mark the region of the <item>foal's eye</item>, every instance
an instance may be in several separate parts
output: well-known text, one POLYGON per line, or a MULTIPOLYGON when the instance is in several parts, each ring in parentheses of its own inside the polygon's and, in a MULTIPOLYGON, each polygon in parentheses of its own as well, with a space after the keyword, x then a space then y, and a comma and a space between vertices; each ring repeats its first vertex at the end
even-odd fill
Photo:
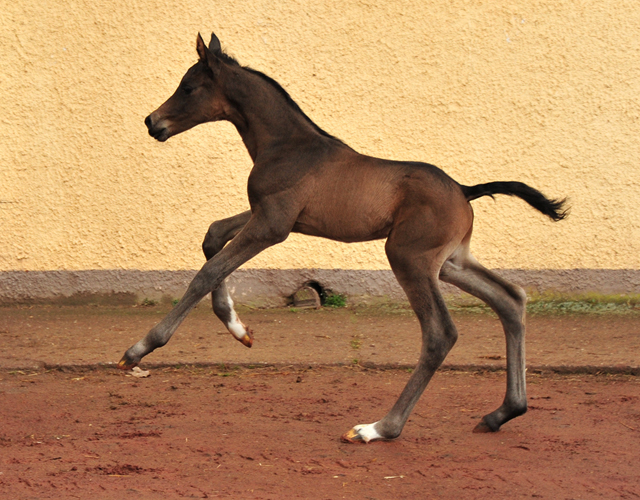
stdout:
POLYGON ((183 90, 184 94, 188 95, 192 93, 194 89, 192 88, 194 87, 187 86, 183 86, 183 90))

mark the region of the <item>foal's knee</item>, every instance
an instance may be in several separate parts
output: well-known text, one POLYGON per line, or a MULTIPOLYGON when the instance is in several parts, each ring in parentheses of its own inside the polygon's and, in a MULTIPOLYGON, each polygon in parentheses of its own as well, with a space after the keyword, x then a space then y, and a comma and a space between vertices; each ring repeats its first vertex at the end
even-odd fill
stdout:
POLYGON ((222 221, 215 221, 210 226, 205 236, 202 246, 203 251, 207 260, 208 260, 221 251, 227 241, 225 237, 225 231, 223 227, 222 221))

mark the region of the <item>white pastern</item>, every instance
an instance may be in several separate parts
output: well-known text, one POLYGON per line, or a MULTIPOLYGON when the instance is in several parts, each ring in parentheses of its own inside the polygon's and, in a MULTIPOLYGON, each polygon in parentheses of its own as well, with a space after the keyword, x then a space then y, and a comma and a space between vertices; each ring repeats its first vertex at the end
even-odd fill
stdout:
POLYGON ((231 313, 231 318, 227 325, 228 330, 239 340, 245 337, 247 333, 245 326, 241 323, 237 314, 233 308, 234 304, 230 296, 227 296, 228 303, 231 313))
POLYGON ((353 429, 362 439, 365 443, 373 440, 383 439, 383 437, 376 431, 374 426, 377 422, 370 424, 366 424, 356 425, 353 429))

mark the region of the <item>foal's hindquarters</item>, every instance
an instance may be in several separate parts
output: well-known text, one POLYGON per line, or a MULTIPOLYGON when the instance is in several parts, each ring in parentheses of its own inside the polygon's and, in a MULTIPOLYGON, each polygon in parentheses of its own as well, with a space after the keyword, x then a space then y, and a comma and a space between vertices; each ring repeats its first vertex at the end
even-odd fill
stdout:
POLYGON ((473 215, 471 207, 456 183, 441 178, 435 183, 431 177, 430 182, 412 183, 405 186, 402 204, 394 215, 394 221, 385 248, 392 269, 418 318, 422 334, 422 346, 418 364, 399 398, 389 413, 379 421, 372 424, 358 425, 345 434, 342 439, 349 442, 367 442, 383 439, 393 439, 399 436, 413 408, 434 374, 456 342, 457 332, 439 289, 439 278, 447 281, 482 299, 498 312, 503 322, 510 344, 510 373, 507 398, 500 409, 484 418, 476 428, 477 431, 495 431, 506 421, 523 412, 525 407, 523 357, 523 315, 524 295, 522 291, 500 280, 478 264, 468 251, 472 229, 473 215))

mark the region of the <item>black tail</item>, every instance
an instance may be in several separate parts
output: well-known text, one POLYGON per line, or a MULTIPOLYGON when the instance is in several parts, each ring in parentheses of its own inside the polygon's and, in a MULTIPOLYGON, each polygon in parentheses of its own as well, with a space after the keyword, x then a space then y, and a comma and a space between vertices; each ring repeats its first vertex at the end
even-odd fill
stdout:
POLYGON ((566 199, 549 199, 539 191, 521 182, 490 182, 492 183, 481 184, 473 186, 461 186, 468 202, 469 201, 485 196, 491 196, 493 199, 493 194, 501 194, 518 197, 522 199, 534 208, 555 221, 561 220, 567 217, 569 213, 566 199))

